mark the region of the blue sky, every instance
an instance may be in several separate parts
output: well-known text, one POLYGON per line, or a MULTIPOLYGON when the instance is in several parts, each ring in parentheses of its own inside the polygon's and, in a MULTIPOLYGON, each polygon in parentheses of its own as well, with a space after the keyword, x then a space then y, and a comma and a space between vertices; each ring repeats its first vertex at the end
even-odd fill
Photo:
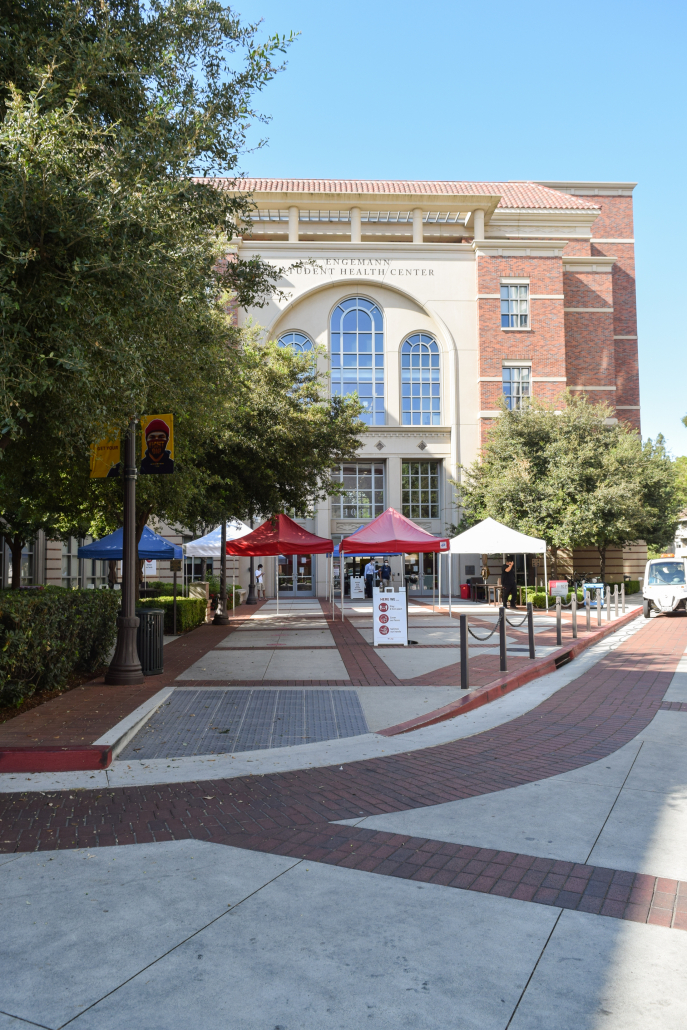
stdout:
POLYGON ((486 180, 577 180, 636 181, 635 210, 642 428, 645 437, 663 433, 674 455, 687 454, 687 431, 679 421, 687 412, 686 281, 683 275, 687 242, 682 213, 685 208, 685 74, 686 4, 680 3, 597 2, 560 5, 539 2, 468 4, 440 0, 383 2, 352 0, 334 5, 306 0, 238 0, 234 8, 247 20, 264 19, 263 32, 301 32, 288 54, 287 67, 261 94, 259 106, 273 121, 254 130, 253 141, 266 134, 269 145, 244 157, 241 170, 249 176, 486 180))

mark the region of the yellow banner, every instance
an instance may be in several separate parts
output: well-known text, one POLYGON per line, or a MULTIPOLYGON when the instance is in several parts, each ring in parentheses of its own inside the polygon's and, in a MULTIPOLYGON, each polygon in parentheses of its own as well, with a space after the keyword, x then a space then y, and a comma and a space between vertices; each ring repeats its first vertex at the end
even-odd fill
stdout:
POLYGON ((120 474, 118 466, 121 459, 120 438, 120 433, 118 429, 113 429, 105 438, 92 444, 90 452, 90 478, 106 478, 115 477, 120 474))
POLYGON ((174 430, 172 413, 161 415, 150 415, 141 417, 141 446, 142 458, 140 470, 141 474, 170 474, 174 472, 174 430))

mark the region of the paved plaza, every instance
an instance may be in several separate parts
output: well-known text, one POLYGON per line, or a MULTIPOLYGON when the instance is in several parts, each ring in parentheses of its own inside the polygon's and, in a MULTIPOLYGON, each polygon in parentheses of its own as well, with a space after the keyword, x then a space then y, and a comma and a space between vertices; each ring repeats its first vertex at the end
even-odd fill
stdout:
MULTIPOLYGON (((575 658, 480 707, 435 723, 422 716, 460 700, 456 615, 416 602, 410 609, 412 648, 372 649, 366 603, 345 609, 310 601, 240 610, 231 627, 204 627, 164 648, 167 671, 137 692, 92 684, 0 727, 0 743, 94 740, 148 697, 155 707, 105 771, 0 775, 0 921, 3 928, 0 1029, 28 1027, 168 1030, 196 1025, 206 1030, 318 1030, 474 1028, 478 1030, 676 1030, 687 1025, 687 746, 687 617, 625 618, 575 658), (423 723, 409 732, 382 731, 412 718, 423 723)), ((476 640, 470 659, 475 692, 498 680, 498 650, 476 640)), ((550 616, 536 619, 537 658, 558 653, 550 616)), ((521 627, 509 626, 509 670, 528 668, 521 627)), ((472 613, 474 630, 484 638, 496 616, 482 607, 472 613)))

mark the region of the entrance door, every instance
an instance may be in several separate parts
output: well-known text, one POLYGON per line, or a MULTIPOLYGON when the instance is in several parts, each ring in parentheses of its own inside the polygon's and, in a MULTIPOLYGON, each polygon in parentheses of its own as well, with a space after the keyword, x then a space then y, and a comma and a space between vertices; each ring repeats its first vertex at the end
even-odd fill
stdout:
POLYGON ((278 560, 279 566, 279 595, 304 596, 313 596, 313 559, 311 555, 280 555, 278 560))

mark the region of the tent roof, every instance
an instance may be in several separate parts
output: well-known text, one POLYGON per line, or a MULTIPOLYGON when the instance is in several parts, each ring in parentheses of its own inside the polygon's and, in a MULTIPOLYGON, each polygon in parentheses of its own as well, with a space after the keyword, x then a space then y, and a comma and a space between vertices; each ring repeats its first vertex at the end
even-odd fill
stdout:
POLYGON ((523 534, 500 523, 492 518, 488 517, 476 525, 450 540, 450 549, 452 553, 484 554, 505 553, 543 553, 546 549, 546 541, 523 534))
POLYGON ((342 540, 339 545, 340 552, 366 555, 399 553, 430 552, 449 552, 449 539, 435 537, 392 508, 389 508, 367 525, 342 540))
MULTIPOLYGON (((172 544, 161 536, 153 532, 149 527, 144 526, 138 548, 138 559, 143 560, 167 560, 183 557, 181 546, 172 544)), ((90 544, 79 547, 78 552, 79 558, 102 560, 123 560, 123 528, 121 527, 111 534, 90 544)))
MULTIPOLYGON (((210 533, 184 545, 183 549, 185 554, 192 557, 221 558, 221 525, 210 533)), ((227 521, 226 540, 233 540, 247 535, 252 532, 249 526, 239 520, 227 521)))
POLYGON ((320 537, 308 532, 286 515, 280 514, 268 520, 247 535, 232 541, 228 541, 226 550, 228 555, 250 556, 267 556, 283 554, 318 554, 333 553, 333 540, 320 537))

